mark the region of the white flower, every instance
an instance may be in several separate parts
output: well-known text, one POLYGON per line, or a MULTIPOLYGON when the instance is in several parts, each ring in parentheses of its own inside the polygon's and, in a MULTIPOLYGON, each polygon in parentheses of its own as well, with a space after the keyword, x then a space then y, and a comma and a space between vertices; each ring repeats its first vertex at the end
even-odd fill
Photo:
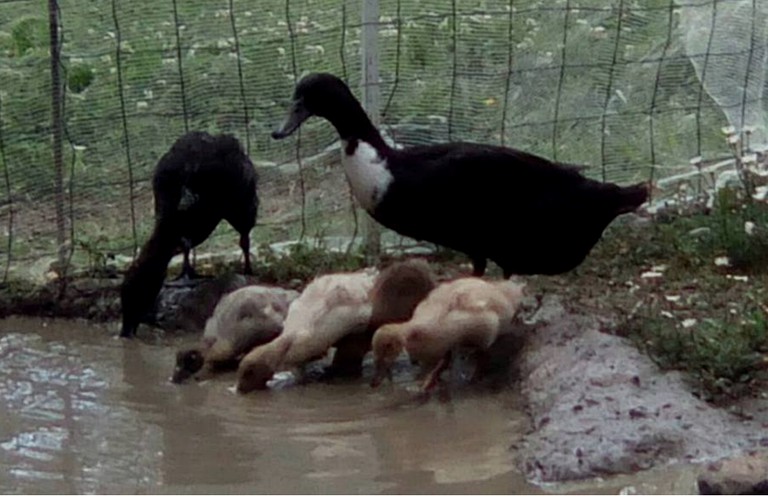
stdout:
POLYGON ((305 51, 316 54, 323 55, 325 54, 325 50, 323 46, 321 45, 308 45, 306 46, 305 47, 305 51))
POLYGON ((753 198, 756 200, 765 200, 768 195, 768 186, 760 186, 755 189, 755 193, 753 194, 753 198))
POLYGON ((744 224, 744 229, 746 234, 749 235, 753 235, 755 228, 755 223, 751 221, 746 221, 744 224))
POLYGON ((735 135, 729 135, 727 139, 728 143, 732 145, 733 145, 737 144, 740 140, 739 136, 734 134, 735 135))
POLYGON ((727 279, 730 279, 735 281, 744 282, 748 282, 749 280, 748 276, 740 275, 726 275, 727 279))
POLYGON ((693 158, 689 161, 691 165, 695 166, 699 166, 702 162, 702 156, 698 156, 693 158))
POLYGON ((726 135, 733 135, 737 132, 736 131, 734 126, 728 126, 721 128, 722 133, 726 135))
POLYGON ((664 298, 669 302, 676 302, 680 301, 681 297, 678 295, 668 295, 664 298))
POLYGON ((686 319, 681 322, 683 328, 688 328, 692 327, 697 324, 697 320, 693 318, 688 318, 686 319))
POLYGON ((663 276, 663 273, 655 271, 647 271, 642 273, 640 277, 644 279, 652 279, 659 278, 663 276))
POLYGON ((730 261, 728 257, 724 256, 722 256, 715 258, 714 263, 714 264, 719 267, 728 266, 730 265, 730 261))
POLYGON ((665 310, 660 313, 663 317, 674 319, 674 315, 670 312, 665 310))

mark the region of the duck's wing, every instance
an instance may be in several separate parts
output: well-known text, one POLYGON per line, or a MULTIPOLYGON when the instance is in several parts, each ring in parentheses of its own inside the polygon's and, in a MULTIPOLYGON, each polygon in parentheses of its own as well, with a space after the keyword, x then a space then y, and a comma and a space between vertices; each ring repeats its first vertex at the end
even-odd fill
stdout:
POLYGON ((575 190, 589 182, 575 166, 556 163, 540 157, 510 148, 470 143, 453 143, 440 145, 416 147, 394 151, 392 160, 387 162, 395 177, 392 187, 414 188, 424 190, 429 189, 446 194, 464 195, 478 191, 483 192, 515 193, 530 197, 533 189, 554 191, 575 190))
POLYGON ((485 236, 505 225, 534 233, 547 228, 546 224, 554 222, 567 225, 579 219, 592 217, 594 211, 614 209, 617 186, 587 179, 574 167, 551 162, 543 158, 508 148, 483 145, 457 143, 395 151, 387 164, 395 178, 373 215, 383 224, 406 235, 454 246, 462 239, 485 236), (442 239, 451 236, 453 231, 458 242, 442 239))

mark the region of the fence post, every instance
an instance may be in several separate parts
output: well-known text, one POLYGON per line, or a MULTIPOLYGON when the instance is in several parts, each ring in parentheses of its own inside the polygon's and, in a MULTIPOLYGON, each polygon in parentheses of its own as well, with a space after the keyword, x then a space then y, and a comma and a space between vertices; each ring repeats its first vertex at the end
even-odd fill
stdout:
POLYGON ((52 119, 52 151, 55 180, 55 207, 59 271, 63 271, 67 260, 66 234, 66 223, 64 211, 63 164, 62 137, 63 133, 62 118, 62 91, 60 69, 59 14, 57 0, 48 0, 49 18, 50 52, 52 119))
MULTIPOLYGON (((362 90, 363 106, 370 117, 373 124, 378 127, 380 123, 380 109, 379 104, 380 98, 379 65, 378 34, 379 22, 379 0, 362 0, 362 11, 361 49, 362 57, 362 90)), ((365 216, 365 253, 368 258, 377 259, 380 253, 380 247, 381 230, 379 224, 369 216, 365 216)))

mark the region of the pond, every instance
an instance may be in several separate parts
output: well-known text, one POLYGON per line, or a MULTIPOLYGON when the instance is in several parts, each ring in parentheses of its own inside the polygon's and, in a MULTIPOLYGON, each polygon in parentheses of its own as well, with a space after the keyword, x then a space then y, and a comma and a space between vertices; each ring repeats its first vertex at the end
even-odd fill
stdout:
POLYGON ((0 322, 0 447, 1 493, 517 493, 541 493, 515 470, 511 445, 525 434, 529 424, 514 389, 491 392, 460 388, 448 402, 417 402, 399 379, 374 391, 363 381, 334 384, 313 383, 243 396, 233 394, 234 374, 225 374, 207 382, 175 385, 168 381, 177 348, 194 343, 192 336, 127 341, 115 339, 115 329, 74 321, 11 318, 0 322))

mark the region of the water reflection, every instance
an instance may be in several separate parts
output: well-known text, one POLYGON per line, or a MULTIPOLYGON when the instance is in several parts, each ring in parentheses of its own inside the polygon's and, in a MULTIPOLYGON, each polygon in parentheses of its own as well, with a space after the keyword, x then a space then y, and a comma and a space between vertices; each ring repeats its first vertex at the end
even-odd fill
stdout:
POLYGON ((460 389, 449 403, 430 402, 418 405, 401 384, 373 390, 361 382, 333 385, 313 384, 241 397, 230 391, 235 375, 224 376, 208 382, 178 386, 169 383, 175 349, 192 341, 193 337, 154 343, 116 340, 112 331, 82 323, 58 322, 45 326, 38 320, 13 319, 0 322, 0 473, 0 493, 13 493, 522 493, 538 492, 515 472, 510 444, 528 429, 517 398, 506 389, 502 394, 460 389))

